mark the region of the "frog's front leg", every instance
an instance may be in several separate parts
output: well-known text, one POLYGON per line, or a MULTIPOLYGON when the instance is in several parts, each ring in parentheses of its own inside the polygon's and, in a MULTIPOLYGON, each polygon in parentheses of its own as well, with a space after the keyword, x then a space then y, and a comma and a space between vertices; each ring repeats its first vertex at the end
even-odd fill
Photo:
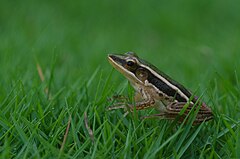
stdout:
POLYGON ((125 109, 129 108, 131 112, 135 109, 137 110, 141 110, 149 108, 154 106, 155 102, 154 100, 150 99, 151 100, 147 100, 139 102, 138 102, 135 104, 130 104, 122 102, 118 103, 117 103, 114 105, 108 108, 108 110, 123 109, 125 109))
MULTIPOLYGON (((129 100, 125 100, 125 102, 123 101, 124 102, 119 102, 108 108, 108 110, 121 109, 130 109, 131 113, 134 109, 138 110, 141 110, 149 108, 154 106, 155 102, 155 100, 149 97, 151 96, 147 95, 145 96, 148 98, 142 98, 142 94, 141 94, 137 92, 136 94, 135 92, 135 98, 134 96, 135 102, 135 104, 129 104, 129 100)), ((125 99, 127 99, 126 97, 125 99)))
POLYGON ((127 97, 123 95, 115 95, 110 98, 108 98, 108 101, 111 102, 117 101, 118 102, 113 105, 107 108, 107 110, 123 109, 126 109, 126 106, 125 106, 129 101, 128 97, 127 97))
POLYGON ((153 99, 149 99, 144 101, 138 102, 134 105, 128 105, 128 106, 132 112, 135 108, 137 110, 141 110, 149 108, 154 106, 155 102, 153 99))
POLYGON ((155 103, 155 101, 148 92, 147 92, 140 88, 135 94, 134 98, 136 102, 136 104, 131 106, 130 109, 131 107, 131 110, 137 109, 135 110, 141 110, 149 108, 154 107, 155 103), (135 105, 135 109, 134 107, 135 105))

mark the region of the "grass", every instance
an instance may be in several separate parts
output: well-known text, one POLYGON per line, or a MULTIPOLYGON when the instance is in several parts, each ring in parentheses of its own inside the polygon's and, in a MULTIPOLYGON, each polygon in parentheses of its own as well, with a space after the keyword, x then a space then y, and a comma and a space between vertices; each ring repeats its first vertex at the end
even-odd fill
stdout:
POLYGON ((151 0, 147 2, 121 1, 81 1, 77 2, 59 1, 33 1, 25 0, 24 3, 19 1, 0 1, 0 8, 0 151, 0 158, 240 158, 240 122, 240 75, 239 70, 240 66, 239 5, 238 1, 231 0, 227 2, 212 0, 195 1, 183 0, 173 3, 162 1, 151 0), (127 51, 135 51, 141 57, 150 62, 200 96, 212 109, 214 113, 214 120, 192 127, 191 123, 194 118, 194 112, 187 124, 179 124, 175 121, 151 119, 140 120, 140 117, 154 112, 151 110, 135 113, 131 116, 124 117, 124 110, 105 111, 113 103, 107 100, 115 94, 122 94, 131 98, 134 93, 127 81, 108 64, 106 57, 109 52, 123 53, 127 51))

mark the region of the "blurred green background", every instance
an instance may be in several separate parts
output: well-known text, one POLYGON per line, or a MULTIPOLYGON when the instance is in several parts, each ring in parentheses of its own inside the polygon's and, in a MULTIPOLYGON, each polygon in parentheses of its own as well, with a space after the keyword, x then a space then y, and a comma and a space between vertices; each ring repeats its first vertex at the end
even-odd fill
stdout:
POLYGON ((57 55, 56 73, 57 81, 62 85, 71 83, 82 77, 89 77, 98 66, 102 67, 107 72, 111 69, 106 59, 107 53, 123 53, 129 51, 137 52, 139 56, 153 63, 162 70, 176 79, 184 82, 191 87, 196 83, 208 84, 209 76, 215 71, 226 78, 230 78, 234 77, 234 72, 239 67, 240 51, 240 3, 236 0, 225 1, 221 0, 210 0, 195 1, 189 0, 171 1, 161 0, 139 1, 112 1, 108 0, 96 1, 33 1, 29 0, 21 1, 6 1, 2 0, 0 4, 0 61, 1 65, 0 74, 1 81, 5 84, 14 79, 19 78, 29 80, 28 78, 34 78, 36 74, 36 62, 40 64, 43 70, 50 68, 52 60, 53 54, 57 55), (190 78, 185 74, 190 74, 190 78))
MULTIPOLYGON (((96 129, 101 126, 103 130, 95 134, 100 136, 112 128, 103 124, 111 122, 115 125, 117 121, 111 119, 106 123, 107 118, 115 118, 114 114, 110 115, 105 115, 105 109, 108 105, 104 104, 106 97, 119 90, 119 82, 125 78, 115 71, 102 93, 96 92, 96 85, 102 85, 108 78, 109 73, 113 70, 106 58, 108 53, 124 53, 128 51, 134 51, 142 58, 149 61, 161 70, 193 91, 200 90, 197 94, 205 93, 203 98, 215 111, 232 119, 222 121, 222 118, 218 117, 212 126, 204 128, 201 137, 197 139, 195 146, 191 145, 191 151, 185 156, 194 156, 193 152, 198 151, 198 144, 205 148, 200 151, 201 154, 214 154, 215 150, 221 156, 230 157, 237 157, 232 152, 237 152, 236 143, 240 141, 238 132, 234 133, 231 127, 239 121, 240 89, 239 81, 240 73, 240 1, 236 0, 182 0, 174 1, 164 0, 130 1, 125 0, 117 1, 106 0, 70 1, 55 0, 49 1, 26 0, 18 1, 0 0, 0 94, 1 116, 1 127, 4 143, 11 141, 10 147, 6 144, 10 152, 15 156, 24 151, 29 155, 34 151, 30 148, 25 151, 23 144, 28 145, 28 141, 21 140, 22 134, 18 134, 19 130, 23 130, 27 135, 31 133, 31 124, 38 120, 42 124, 39 129, 47 141, 51 142, 51 146, 43 144, 36 134, 33 142, 38 150, 42 154, 54 152, 55 155, 59 153, 58 149, 64 135, 66 123, 68 122, 68 113, 60 117, 61 112, 73 111, 74 124, 79 125, 78 118, 82 120, 83 112, 89 106, 90 122, 97 120, 96 129), (219 140, 219 144, 212 143, 211 151, 205 144, 205 132, 213 134, 214 142, 219 140), (50 94, 58 96, 52 101, 45 98, 43 91, 48 84, 51 88, 50 94), (42 84, 37 71, 37 63, 41 66, 46 83, 42 84), (89 86, 85 91, 84 86, 97 69, 97 75, 89 82, 89 86), (51 138, 51 133, 57 137, 51 138), (22 126, 15 127, 16 123, 22 126), (9 127, 14 128, 7 132, 9 127), (11 144, 17 147, 12 149, 11 144), (232 134, 228 135, 228 129, 232 134), (17 134, 14 138, 11 134, 17 134), (48 151, 57 148, 55 151, 48 151)), ((83 145, 77 140, 79 134, 81 142, 88 144, 90 154, 94 146, 87 140, 88 134, 80 128, 85 126, 78 126, 77 134, 73 133, 68 146, 72 147, 71 143, 78 143, 76 150, 83 145)), ((151 140, 156 141, 154 134, 156 129, 162 125, 153 121, 152 130, 154 130, 151 140)), ((127 123, 122 136, 127 136, 129 131, 127 123)), ((110 149, 99 147, 100 153, 110 149)), ((162 154, 171 154, 170 150, 163 150, 162 154)), ((139 149, 142 156, 148 151, 139 149)), ((113 149, 112 154, 119 151, 112 145, 113 149)), ((84 149, 81 155, 89 154, 84 149)), ((145 132, 143 124, 140 131, 145 132)), ((162 142, 171 135, 167 134, 162 142)), ((126 151, 120 151, 124 156, 126 151)))

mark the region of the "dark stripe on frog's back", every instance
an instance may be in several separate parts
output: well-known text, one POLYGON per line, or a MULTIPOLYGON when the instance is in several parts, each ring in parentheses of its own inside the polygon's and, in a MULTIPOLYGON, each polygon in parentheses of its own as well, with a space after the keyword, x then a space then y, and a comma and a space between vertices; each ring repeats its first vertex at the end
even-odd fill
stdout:
MULTIPOLYGON (((141 59, 138 59, 140 62, 147 66, 151 68, 158 74, 164 78, 168 81, 173 85, 180 89, 182 92, 183 93, 189 98, 193 95, 182 85, 175 81, 170 77, 161 71, 153 65, 152 65, 146 61, 141 59)), ((161 80, 159 79, 154 75, 150 72, 148 73, 152 75, 151 77, 152 79, 150 80, 154 80, 154 76, 156 78, 155 80, 156 82, 156 79, 160 81, 157 82, 159 83, 159 87, 156 85, 158 88, 159 89, 161 89, 161 86, 164 86, 160 83, 163 83, 168 86, 165 86, 164 88, 170 87, 170 89, 171 89, 173 90, 168 92, 171 92, 172 95, 174 90, 173 89, 161 80)), ((179 93, 176 97, 177 98, 179 94, 180 97, 179 93)))
POLYGON ((175 99, 179 102, 186 102, 187 100, 181 96, 178 92, 165 83, 160 79, 158 78, 150 72, 148 70, 149 74, 148 77, 148 81, 155 86, 161 91, 169 96, 174 98, 175 99))

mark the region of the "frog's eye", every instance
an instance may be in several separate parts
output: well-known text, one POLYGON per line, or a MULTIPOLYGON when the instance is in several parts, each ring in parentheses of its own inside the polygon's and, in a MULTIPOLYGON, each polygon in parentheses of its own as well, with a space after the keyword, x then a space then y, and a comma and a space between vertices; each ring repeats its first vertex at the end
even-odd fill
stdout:
POLYGON ((130 71, 135 71, 137 67, 137 64, 135 60, 133 59, 127 59, 124 67, 130 71))
POLYGON ((137 78, 141 80, 141 81, 145 81, 148 77, 148 71, 146 69, 142 68, 139 68, 136 70, 136 74, 137 78))
POLYGON ((135 62, 131 60, 127 61, 126 65, 127 63, 127 66, 131 67, 135 65, 135 62))

